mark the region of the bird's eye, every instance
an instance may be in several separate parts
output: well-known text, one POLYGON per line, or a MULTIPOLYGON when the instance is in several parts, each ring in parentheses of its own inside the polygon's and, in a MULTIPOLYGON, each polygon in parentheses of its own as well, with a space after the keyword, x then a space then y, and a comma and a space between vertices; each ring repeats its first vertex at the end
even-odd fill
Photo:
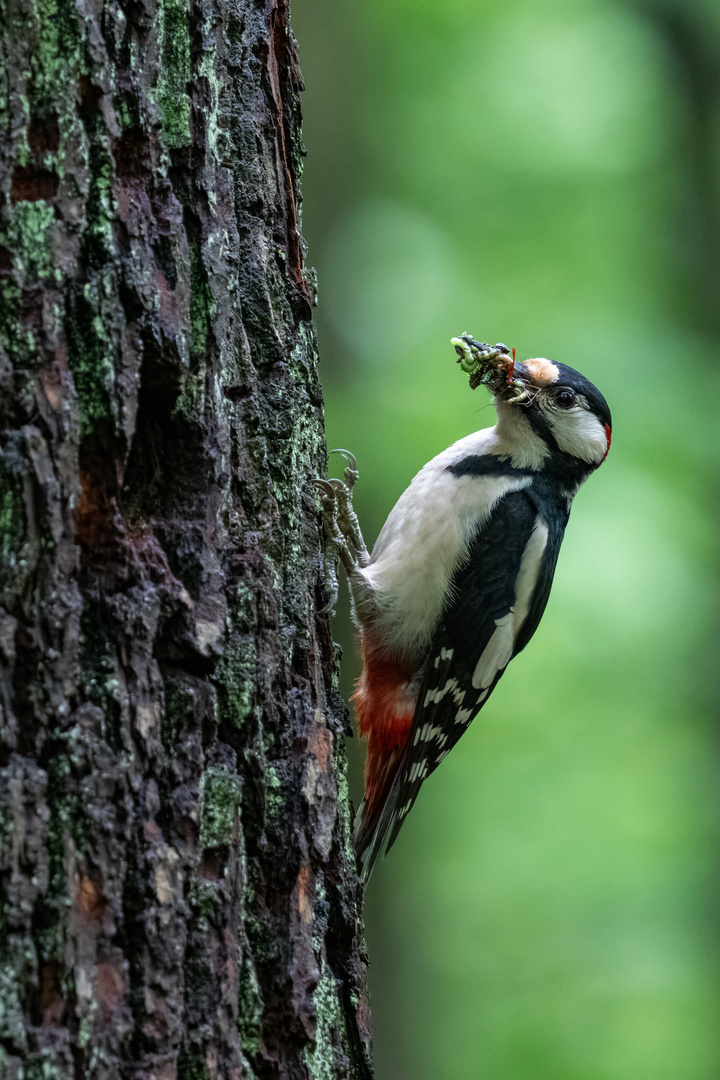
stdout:
POLYGON ((566 409, 572 408, 576 402, 576 394, 570 389, 566 388, 558 391, 554 398, 554 402, 559 408, 566 409))

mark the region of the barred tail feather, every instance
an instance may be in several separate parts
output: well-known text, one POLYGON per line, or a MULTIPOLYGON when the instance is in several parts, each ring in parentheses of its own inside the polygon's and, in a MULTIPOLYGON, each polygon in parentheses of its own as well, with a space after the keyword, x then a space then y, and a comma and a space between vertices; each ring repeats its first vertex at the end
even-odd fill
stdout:
POLYGON ((398 791, 397 778, 398 770, 403 759, 405 746, 412 719, 412 713, 401 717, 394 716, 394 729, 398 736, 397 744, 389 751, 385 748, 379 750, 373 732, 370 736, 366 761, 365 796, 356 817, 355 845, 358 858, 363 868, 363 876, 366 881, 383 847, 383 838, 388 825, 388 810, 393 804, 393 795, 398 791))
POLYGON ((367 883, 378 860, 390 850, 407 815, 408 807, 398 805, 403 789, 403 771, 397 761, 392 782, 387 795, 374 812, 365 799, 357 814, 355 843, 357 855, 362 869, 362 879, 367 883))
POLYGON ((382 854, 386 835, 392 819, 385 820, 387 813, 387 803, 379 819, 376 819, 374 824, 365 817, 367 801, 364 800, 359 810, 356 825, 357 829, 355 843, 358 861, 361 869, 361 879, 367 883, 377 862, 382 854))
POLYGON ((357 813, 356 822, 355 847, 357 856, 361 869, 361 877, 366 883, 369 879, 372 871, 382 852, 387 827, 383 825, 387 808, 387 800, 378 813, 373 813, 371 808, 366 799, 364 799, 357 813))

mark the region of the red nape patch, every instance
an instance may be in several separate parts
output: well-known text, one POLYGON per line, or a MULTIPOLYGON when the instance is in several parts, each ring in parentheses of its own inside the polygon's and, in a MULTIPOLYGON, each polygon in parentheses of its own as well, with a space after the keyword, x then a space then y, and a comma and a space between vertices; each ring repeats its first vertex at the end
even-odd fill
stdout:
POLYGON ((603 463, 609 452, 611 444, 611 439, 612 435, 610 426, 606 424, 604 428, 607 440, 607 445, 605 453, 602 459, 601 463, 603 463))

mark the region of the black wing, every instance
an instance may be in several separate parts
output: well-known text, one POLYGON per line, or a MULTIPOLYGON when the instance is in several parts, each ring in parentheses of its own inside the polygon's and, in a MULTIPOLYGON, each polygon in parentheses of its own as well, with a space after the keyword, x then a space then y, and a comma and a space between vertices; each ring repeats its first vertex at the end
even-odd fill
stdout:
POLYGON ((413 722, 400 766, 375 831, 359 852, 367 877, 383 848, 389 850, 414 802, 422 784, 459 739, 492 692, 510 659, 527 644, 539 623, 548 598, 567 516, 548 515, 559 524, 550 526, 540 512, 537 501, 528 489, 504 495, 471 543, 466 561, 455 573, 451 592, 428 654, 413 722), (520 611, 527 611, 520 625, 515 627, 520 611), (518 583, 525 594, 518 596, 518 583))

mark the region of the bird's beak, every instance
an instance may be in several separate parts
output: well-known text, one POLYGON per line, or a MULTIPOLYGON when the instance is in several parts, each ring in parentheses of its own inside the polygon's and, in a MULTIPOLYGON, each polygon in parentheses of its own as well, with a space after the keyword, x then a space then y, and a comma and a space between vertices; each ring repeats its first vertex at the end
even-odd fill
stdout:
POLYGON ((466 333, 457 338, 450 339, 456 351, 461 369, 468 374, 471 390, 485 384, 495 397, 509 402, 526 399, 529 385, 532 381, 532 373, 523 365, 515 362, 515 352, 500 342, 494 346, 477 341, 466 333))
POLYGON ((515 352, 500 342, 494 346, 475 340, 467 334, 451 339, 458 357, 457 361, 469 377, 470 387, 474 389, 484 384, 497 399, 509 404, 530 404, 541 389, 557 380, 559 373, 557 367, 550 361, 540 358, 527 360, 522 363, 515 361, 515 352))
POLYGON ((458 337, 451 340, 457 354, 457 360, 462 370, 468 374, 471 388, 474 389, 481 385, 487 386, 493 394, 498 394, 513 380, 514 353, 501 343, 492 346, 487 343, 479 342, 466 333, 458 337))

